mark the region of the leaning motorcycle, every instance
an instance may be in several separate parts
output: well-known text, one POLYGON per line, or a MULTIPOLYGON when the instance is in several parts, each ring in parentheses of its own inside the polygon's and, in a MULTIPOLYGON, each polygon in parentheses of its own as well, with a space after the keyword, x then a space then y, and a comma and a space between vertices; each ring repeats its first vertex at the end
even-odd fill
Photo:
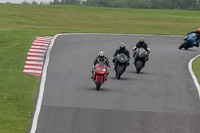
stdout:
POLYGON ((184 41, 179 47, 179 49, 185 48, 183 49, 187 50, 188 48, 192 48, 194 45, 194 43, 197 39, 197 37, 195 33, 190 33, 192 34, 188 34, 184 39, 184 41))
POLYGON ((107 66, 106 65, 102 63, 98 63, 98 65, 97 63, 94 71, 93 74, 93 80, 96 86, 96 89, 99 90, 102 84, 105 82, 107 73, 107 66))
POLYGON ((146 61, 148 55, 146 50, 143 48, 138 48, 135 54, 135 59, 134 63, 136 70, 136 71, 138 74, 145 65, 146 61))
POLYGON ((128 56, 127 58, 126 54, 122 53, 120 54, 118 54, 115 58, 115 70, 117 79, 120 79, 121 75, 123 74, 126 69, 128 61, 129 61, 128 56))

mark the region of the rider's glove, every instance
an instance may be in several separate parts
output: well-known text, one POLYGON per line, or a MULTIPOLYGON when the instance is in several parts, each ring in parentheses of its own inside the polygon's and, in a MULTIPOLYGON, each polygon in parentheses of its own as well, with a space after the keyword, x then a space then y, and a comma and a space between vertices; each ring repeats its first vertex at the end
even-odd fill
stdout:
POLYGON ((115 63, 115 59, 113 59, 112 62, 115 63))

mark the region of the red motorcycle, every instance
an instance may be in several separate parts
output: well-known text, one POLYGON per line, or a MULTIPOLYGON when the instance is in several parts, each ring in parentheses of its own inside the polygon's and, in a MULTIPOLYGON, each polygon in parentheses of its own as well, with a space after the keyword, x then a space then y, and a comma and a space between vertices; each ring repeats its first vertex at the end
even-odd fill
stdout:
POLYGON ((107 66, 106 65, 102 63, 98 63, 97 65, 96 63, 96 67, 93 73, 93 80, 96 85, 96 89, 99 90, 102 84, 105 82, 107 73, 107 68, 106 70, 107 66))

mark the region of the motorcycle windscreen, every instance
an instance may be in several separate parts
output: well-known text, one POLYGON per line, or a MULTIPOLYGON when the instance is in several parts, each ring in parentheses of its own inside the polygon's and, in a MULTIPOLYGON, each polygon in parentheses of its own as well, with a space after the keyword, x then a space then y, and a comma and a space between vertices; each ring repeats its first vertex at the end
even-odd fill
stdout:
POLYGON ((147 56, 147 51, 143 48, 138 48, 137 53, 137 57, 142 58, 143 58, 147 56))
POLYGON ((187 39, 188 41, 193 43, 194 42, 197 40, 197 37, 195 33, 191 33, 193 34, 189 34, 187 37, 187 39))
POLYGON ((126 54, 122 53, 120 55, 119 53, 116 57, 116 60, 121 63, 124 63, 128 61, 128 56, 127 58, 126 54))
POLYGON ((106 65, 102 63, 98 63, 100 64, 97 64, 95 71, 97 74, 105 74, 106 72, 106 65))

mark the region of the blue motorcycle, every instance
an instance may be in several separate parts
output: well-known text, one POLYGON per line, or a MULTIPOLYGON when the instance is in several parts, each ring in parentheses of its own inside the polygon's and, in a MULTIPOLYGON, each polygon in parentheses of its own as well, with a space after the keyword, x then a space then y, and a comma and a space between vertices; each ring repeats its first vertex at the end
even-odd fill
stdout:
POLYGON ((197 44, 193 44, 197 41, 197 35, 194 33, 190 33, 192 34, 188 34, 184 39, 184 41, 179 47, 179 49, 185 48, 186 51, 188 48, 192 48, 194 45, 198 47, 198 45, 197 44))

